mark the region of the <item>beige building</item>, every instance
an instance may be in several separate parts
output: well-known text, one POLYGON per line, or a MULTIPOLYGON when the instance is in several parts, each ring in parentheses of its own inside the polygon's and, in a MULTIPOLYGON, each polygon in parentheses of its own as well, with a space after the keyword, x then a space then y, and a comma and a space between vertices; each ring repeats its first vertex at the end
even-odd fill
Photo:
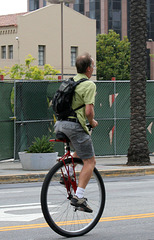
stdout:
MULTIPOLYGON (((25 62, 25 57, 29 54, 36 58, 35 65, 43 66, 45 64, 49 64, 61 71, 61 6, 58 4, 51 4, 51 5, 44 7, 32 12, 16 14, 12 15, 0 16, 0 68, 9 67, 17 63, 22 64, 25 62)), ((63 57, 64 55, 63 64, 63 68, 64 78, 76 74, 75 62, 76 56, 88 51, 96 62, 96 20, 87 17, 66 6, 63 6, 63 57)), ((95 79, 95 71, 93 79, 95 79)))

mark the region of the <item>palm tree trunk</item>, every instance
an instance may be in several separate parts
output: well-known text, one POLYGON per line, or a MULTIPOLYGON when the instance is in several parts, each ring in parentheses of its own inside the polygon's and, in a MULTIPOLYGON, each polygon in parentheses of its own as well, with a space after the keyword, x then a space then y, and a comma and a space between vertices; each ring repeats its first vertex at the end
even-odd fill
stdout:
POLYGON ((127 165, 147 165, 151 164, 150 161, 149 154, 148 145, 146 137, 146 39, 147 33, 146 19, 147 15, 146 8, 146 0, 130 0, 130 23, 131 57, 131 69, 130 92, 131 115, 130 132, 130 145, 128 151, 128 160, 127 165))

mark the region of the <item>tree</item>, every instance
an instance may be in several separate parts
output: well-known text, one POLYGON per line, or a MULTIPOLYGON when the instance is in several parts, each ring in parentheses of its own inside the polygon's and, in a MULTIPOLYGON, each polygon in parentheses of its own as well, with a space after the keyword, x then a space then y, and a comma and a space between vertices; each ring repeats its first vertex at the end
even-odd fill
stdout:
MULTIPOLYGON (((8 74, 11 79, 15 79, 36 80, 53 80, 55 79, 55 75, 59 73, 59 71, 55 69, 50 65, 49 64, 45 64, 44 67, 33 66, 32 64, 35 59, 35 58, 31 57, 33 56, 29 54, 26 58, 25 61, 25 65, 21 64, 17 64, 13 65, 10 69, 9 68, 5 69, 3 70, 3 74, 4 72, 6 77, 8 74), (8 69, 10 70, 8 72, 8 69)), ((0 71, 2 71, 1 68, 0 71)))
POLYGON ((129 80, 130 78, 130 42, 129 42, 127 37, 125 37, 121 42, 120 37, 120 35, 111 30, 110 29, 108 34, 101 34, 97 35, 97 41, 96 45, 97 55, 97 79, 100 80, 111 80, 112 77, 116 77, 117 80, 129 80))
POLYGON ((146 33, 147 29, 146 22, 146 0, 131 0, 130 3, 131 14, 130 15, 130 22, 131 44, 131 68, 130 91, 131 116, 130 129, 130 145, 128 151, 128 160, 127 165, 147 165, 151 164, 150 161, 149 154, 148 145, 146 137, 146 33))
POLYGON ((6 76, 6 73, 7 67, 6 67, 3 69, 0 68, 0 75, 6 76))

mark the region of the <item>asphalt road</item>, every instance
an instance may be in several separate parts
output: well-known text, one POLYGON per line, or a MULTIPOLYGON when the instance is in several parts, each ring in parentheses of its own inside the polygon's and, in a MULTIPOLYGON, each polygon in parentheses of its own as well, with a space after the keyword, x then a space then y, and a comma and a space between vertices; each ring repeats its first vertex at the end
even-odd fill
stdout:
MULTIPOLYGON (((96 227, 88 234, 79 238, 79 239, 90 240, 96 239, 111 240, 154 240, 154 176, 145 176, 141 177, 106 178, 105 181, 106 192, 107 196, 105 210, 103 215, 96 227)), ((25 184, 8 184, 0 185, 0 239, 15 240, 49 240, 64 239, 64 238, 52 231, 47 225, 42 214, 40 204, 40 199, 41 183, 29 183, 25 184)))

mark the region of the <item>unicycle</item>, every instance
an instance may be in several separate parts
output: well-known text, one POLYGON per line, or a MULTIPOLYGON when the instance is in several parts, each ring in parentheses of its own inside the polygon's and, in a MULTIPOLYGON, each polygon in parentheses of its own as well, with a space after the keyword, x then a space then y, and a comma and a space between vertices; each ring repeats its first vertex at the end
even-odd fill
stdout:
POLYGON ((70 201, 72 197, 75 193, 77 188, 79 175, 83 165, 82 160, 78 158, 73 158, 70 151, 70 145, 69 140, 64 134, 57 139, 51 139, 50 142, 63 142, 66 144, 66 148, 67 152, 62 157, 58 159, 58 161, 51 169, 46 176, 42 186, 41 195, 41 205, 43 214, 46 221, 53 231, 61 235, 67 237, 74 237, 83 235, 87 233, 93 229, 96 225, 101 217, 105 206, 105 189, 102 177, 101 176, 96 168, 94 168, 93 174, 85 190, 85 196, 88 200, 88 204, 92 207, 93 211, 92 213, 88 213, 83 211, 83 210, 70 205, 70 201), (69 174, 69 165, 72 165, 74 173, 73 176, 73 180, 69 174), (65 171, 67 171, 68 177, 69 178, 65 179, 64 174, 65 171), (64 179, 64 184, 59 183, 62 176, 64 179))

